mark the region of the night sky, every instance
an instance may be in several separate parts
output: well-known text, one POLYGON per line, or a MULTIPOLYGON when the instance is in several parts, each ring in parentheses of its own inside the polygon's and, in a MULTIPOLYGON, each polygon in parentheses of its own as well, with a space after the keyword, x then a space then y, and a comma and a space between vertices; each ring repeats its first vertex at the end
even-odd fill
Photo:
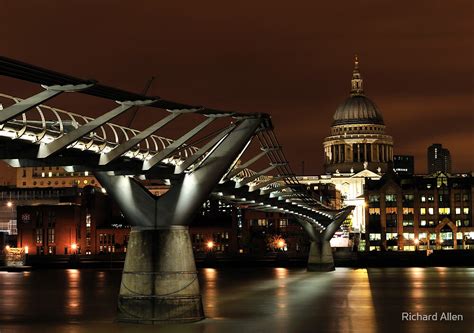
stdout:
MULTIPOLYGON (((148 93, 186 103, 242 112, 265 112, 271 114, 277 135, 295 172, 301 173, 301 161, 305 161, 305 174, 320 174, 323 170, 322 139, 328 135, 333 115, 337 107, 349 94, 354 52, 358 54, 366 95, 378 105, 387 126, 387 133, 394 137, 394 154, 415 154, 416 173, 426 173, 426 148, 432 143, 441 143, 451 151, 454 172, 474 171, 473 145, 474 104, 473 93, 474 61, 474 13, 472 1, 332 1, 182 1, 36 1, 0 0, 0 53, 5 56, 79 77, 96 79, 103 83, 140 93, 151 76, 157 76, 148 93)), ((74 112, 94 115, 107 111, 88 101, 63 106, 59 98, 60 106, 74 112)), ((37 91, 1 78, 0 91, 22 97, 37 91)), ((147 110, 141 112, 133 126, 140 127, 141 119, 150 117, 147 110)), ((56 105, 55 98, 49 104, 56 105)))

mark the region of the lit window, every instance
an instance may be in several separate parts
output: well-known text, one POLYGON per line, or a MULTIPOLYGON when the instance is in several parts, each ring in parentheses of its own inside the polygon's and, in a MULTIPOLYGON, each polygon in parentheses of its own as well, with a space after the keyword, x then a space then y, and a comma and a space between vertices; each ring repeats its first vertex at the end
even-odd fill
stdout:
POLYGON ((42 176, 44 179, 45 176, 45 172, 42 172, 41 174, 41 178, 42 176))
POLYGON ((428 213, 429 215, 433 215, 434 213, 434 208, 433 207, 429 207, 428 209, 428 213))
POLYGON ((428 198, 428 202, 434 202, 434 196, 433 195, 429 195, 428 198))
POLYGON ((418 235, 418 239, 421 240, 426 240, 427 236, 427 233, 419 233, 418 235))
POLYGON ((455 214, 459 215, 460 213, 461 215, 461 208, 460 207, 456 207, 455 210, 455 214))
POLYGON ((426 215, 426 208, 422 207, 420 209, 420 215, 426 215))
POLYGON ((55 229, 53 228, 48 228, 48 243, 55 243, 55 229))
POLYGON ((387 194, 385 198, 386 202, 396 202, 397 199, 397 195, 395 194, 387 194))
POLYGON ((414 233, 403 233, 403 236, 405 240, 414 240, 414 233))
POLYGON ((86 227, 89 228, 91 227, 91 216, 92 215, 88 214, 86 216, 86 227))
POLYGON ((43 230, 41 229, 36 229, 36 243, 39 244, 43 243, 43 230))
POLYGON ((421 220, 420 222, 420 226, 426 226, 427 222, 426 220, 421 220))
POLYGON ((450 208, 439 208, 439 214, 442 215, 446 215, 450 214, 450 208))
POLYGON ((88 176, 89 174, 88 170, 87 172, 86 170, 84 173, 85 176, 88 176))
POLYGON ((413 219, 404 219, 403 222, 403 226, 413 226, 414 224, 414 223, 413 219))
POLYGON ((52 172, 50 172, 52 171, 48 172, 48 177, 52 177, 52 172))
POLYGON ((458 218, 455 222, 457 227, 463 226, 462 225, 462 221, 459 219, 458 218))
POLYGON ((406 215, 410 214, 414 214, 414 208, 404 207, 403 208, 403 214, 406 215))
POLYGON ((369 239, 370 241, 374 241, 381 240, 381 234, 379 233, 373 233, 369 234, 369 239))
POLYGON ((266 226, 268 225, 268 221, 265 219, 258 219, 257 221, 257 225, 260 226, 266 226))
POLYGON ((468 207, 464 207, 463 209, 463 213, 465 214, 469 214, 469 208, 468 207))
POLYGON ((369 202, 372 203, 379 203, 380 200, 380 196, 378 195, 370 195, 369 198, 369 202))
POLYGON ((380 215, 380 208, 369 208, 369 215, 380 215))
POLYGON ((397 214, 397 207, 387 207, 386 210, 386 214, 397 214))
POLYGON ((398 236, 397 233, 386 233, 386 240, 396 240, 398 236))
POLYGON ((422 201, 420 202, 426 202, 426 196, 422 195, 424 196, 421 196, 420 200, 422 201))

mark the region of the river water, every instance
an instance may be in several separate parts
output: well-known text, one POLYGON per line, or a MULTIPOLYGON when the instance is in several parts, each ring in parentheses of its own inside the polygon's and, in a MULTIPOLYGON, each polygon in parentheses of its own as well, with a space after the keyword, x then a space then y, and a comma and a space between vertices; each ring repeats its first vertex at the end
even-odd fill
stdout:
POLYGON ((203 333, 260 332, 265 333, 344 332, 410 332, 430 333, 443 332, 474 332, 474 268, 435 268, 378 268, 360 269, 338 268, 335 272, 315 273, 296 268, 204 268, 199 270, 199 275, 206 319, 193 324, 155 325, 134 325, 115 322, 117 297, 121 276, 121 270, 79 269, 57 269, 15 273, 0 272, 0 333, 15 332, 150 332, 203 333), (423 321, 402 321, 402 312, 422 315, 437 314, 437 320, 423 321), (462 320, 454 321, 441 320, 443 313, 449 317, 449 313, 462 316, 462 320))

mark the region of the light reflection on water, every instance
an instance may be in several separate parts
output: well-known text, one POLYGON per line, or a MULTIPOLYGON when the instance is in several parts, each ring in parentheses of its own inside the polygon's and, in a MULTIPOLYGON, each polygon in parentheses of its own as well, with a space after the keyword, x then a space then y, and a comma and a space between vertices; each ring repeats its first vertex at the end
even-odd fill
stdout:
MULTIPOLYGON (((400 323, 401 311, 418 311, 422 313, 447 310, 465 315, 465 322, 449 324, 454 326, 451 331, 469 331, 472 327, 472 301, 474 297, 473 268, 435 268, 349 269, 339 268, 334 272, 322 273, 308 272, 304 269, 286 268, 204 268, 199 273, 206 320, 190 325, 159 326, 159 332, 188 332, 192 333, 233 332, 270 332, 277 333, 296 332, 300 333, 311 332, 428 332, 441 331, 438 323, 400 323)), ((29 331, 30 326, 43 325, 56 327, 61 332, 96 332, 133 331, 153 332, 158 328, 151 326, 127 326, 115 322, 117 298, 121 275, 121 270, 39 270, 21 273, 0 273, 0 332, 29 331)))
POLYGON ((204 292, 203 296, 205 300, 204 306, 204 310, 207 316, 215 318, 219 317, 217 305, 218 301, 217 282, 218 273, 217 269, 213 268, 203 268, 204 284, 204 289, 203 287, 204 292))
POLYGON ((81 305, 81 301, 80 296, 81 298, 80 283, 81 275, 79 269, 66 269, 67 275, 67 284, 66 289, 67 287, 66 311, 66 315, 71 316, 76 316, 82 312, 81 305))

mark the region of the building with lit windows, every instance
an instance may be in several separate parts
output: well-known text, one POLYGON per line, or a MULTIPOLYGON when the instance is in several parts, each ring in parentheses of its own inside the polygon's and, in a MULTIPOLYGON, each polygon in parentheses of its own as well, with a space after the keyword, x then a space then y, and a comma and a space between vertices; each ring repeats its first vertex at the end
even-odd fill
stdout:
POLYGON ((472 175, 449 175, 442 173, 424 176, 408 176, 398 175, 393 172, 388 172, 378 181, 367 180, 364 197, 366 202, 366 250, 406 250, 404 251, 435 249, 474 249, 473 204, 473 197, 474 191, 472 175))
POLYGON ((125 252, 128 240, 130 229, 120 212, 107 195, 98 188, 89 186, 82 189, 60 188, 55 191, 61 191, 70 190, 66 194, 75 194, 59 196, 57 202, 51 203, 32 203, 16 206, 18 235, 17 236, 17 247, 28 248, 30 255, 41 255, 96 254, 114 252, 125 252))
POLYGON ((297 176, 299 182, 311 187, 328 184, 333 184, 341 197, 342 203, 339 205, 349 205, 356 206, 343 224, 344 229, 337 232, 330 244, 334 247, 349 247, 357 249, 364 246, 366 219, 364 192, 365 184, 367 180, 375 181, 381 179, 381 174, 366 169, 356 173, 352 172, 346 173, 342 173, 338 172, 331 175, 311 176, 297 176), (344 239, 335 239, 337 237, 344 239))
POLYGON ((359 62, 356 55, 352 78, 350 95, 336 110, 331 128, 331 135, 325 138, 323 142, 325 161, 325 170, 327 174, 340 173, 355 173, 367 169, 377 173, 387 171, 389 163, 393 161, 393 138, 386 134, 384 120, 377 106, 364 93, 363 80, 359 71, 359 62))
POLYGON ((52 187, 56 188, 61 187, 84 187, 89 185, 96 186, 100 186, 100 185, 93 175, 87 171, 81 172, 67 172, 63 167, 51 166, 47 166, 43 167, 26 167, 17 169, 16 184, 17 188, 33 188, 44 187, 42 188, 52 187))
POLYGON ((449 150, 445 148, 443 148, 441 144, 434 144, 429 146, 427 150, 428 169, 428 173, 432 174, 438 172, 451 173, 451 158, 449 150))

